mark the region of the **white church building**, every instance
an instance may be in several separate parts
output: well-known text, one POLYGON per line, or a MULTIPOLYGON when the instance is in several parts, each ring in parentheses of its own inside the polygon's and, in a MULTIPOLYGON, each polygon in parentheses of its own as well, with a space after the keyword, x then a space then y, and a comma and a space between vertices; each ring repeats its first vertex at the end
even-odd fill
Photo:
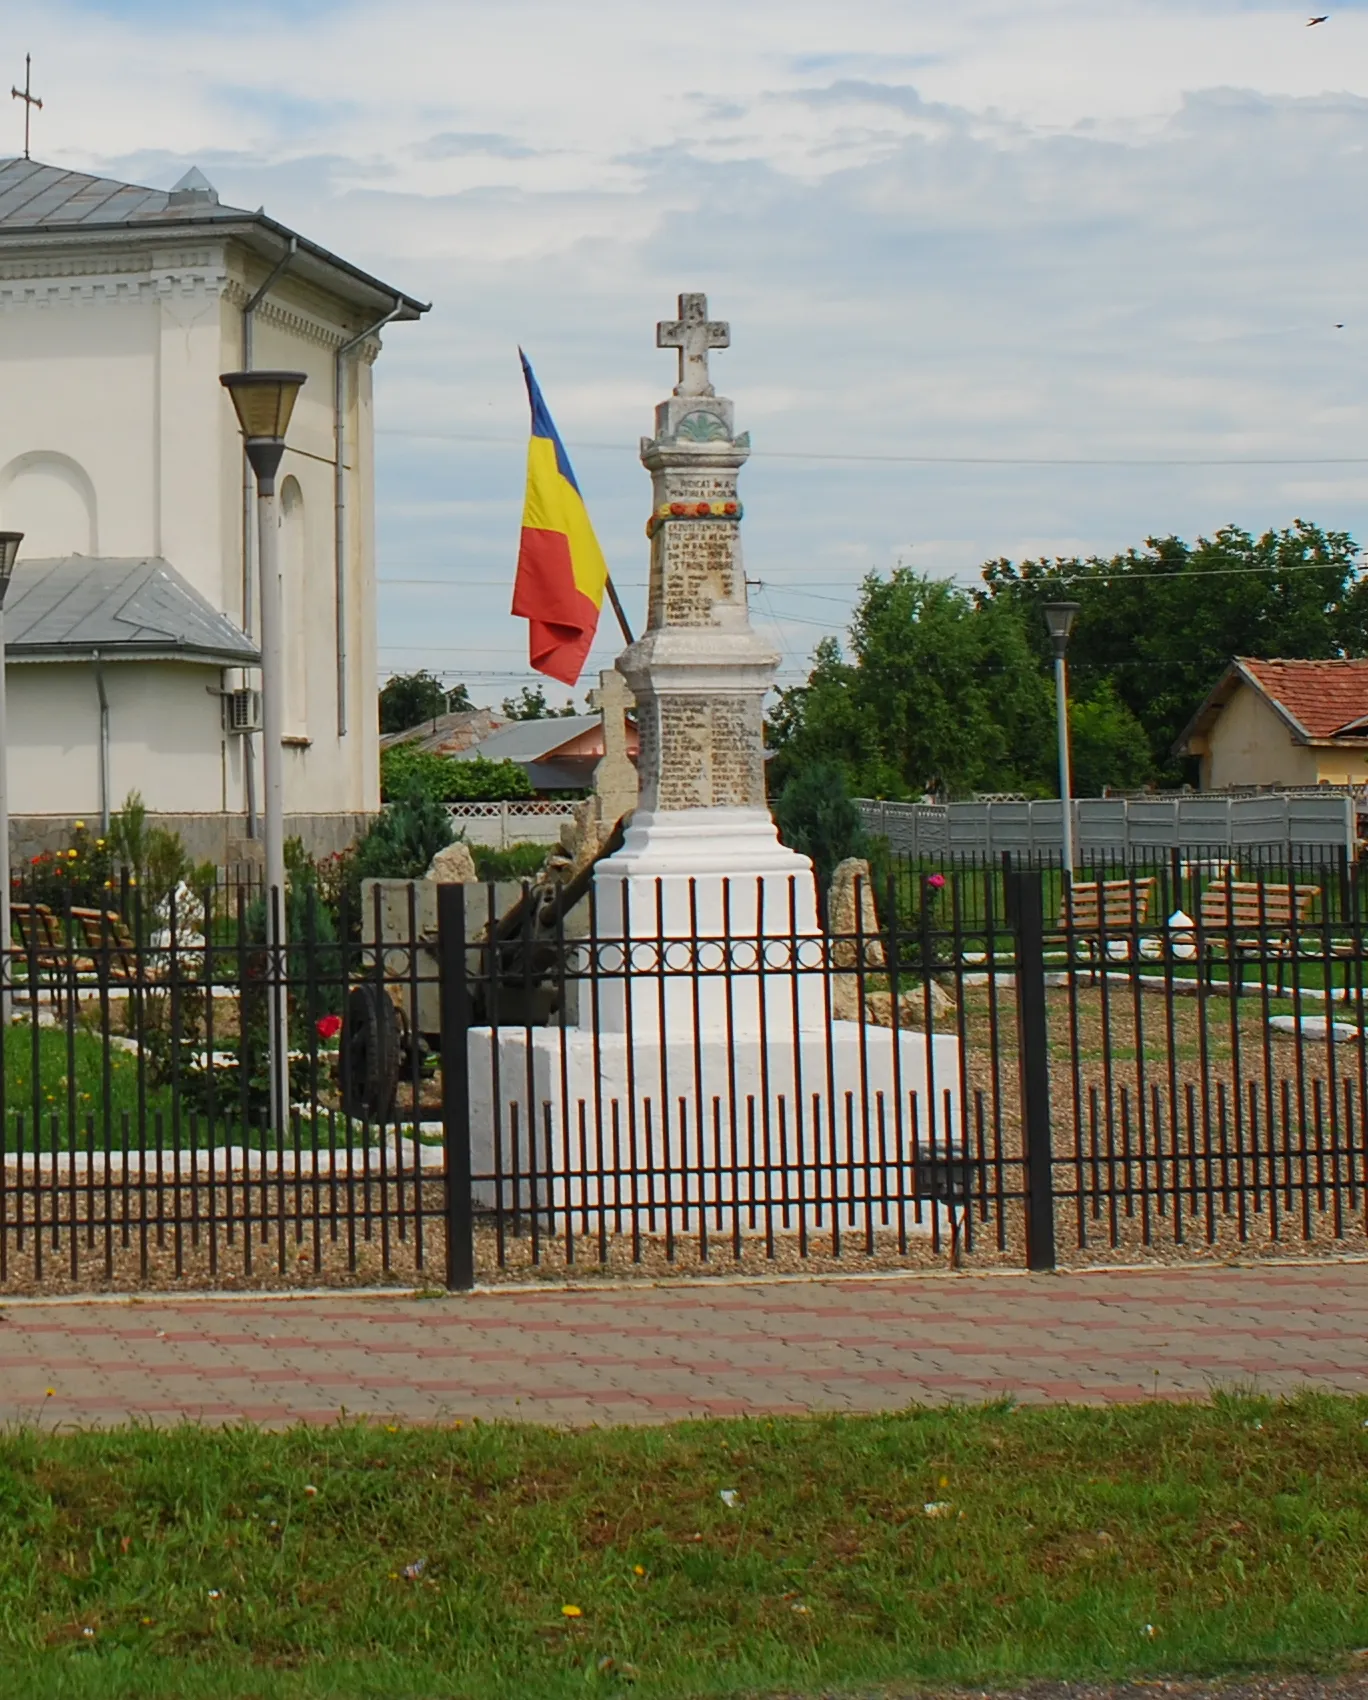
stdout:
POLYGON ((195 856, 229 862, 250 855, 260 803, 255 502, 234 411, 218 376, 240 368, 283 368, 306 372, 278 482, 287 666, 285 788, 287 827, 318 852, 341 847, 378 806, 373 489, 372 369, 385 323, 416 319, 428 308, 258 212, 228 208, 195 169, 167 193, 17 159, 0 165, 0 527, 25 533, 4 613, 7 652, 9 795, 14 852, 21 856, 61 842, 73 819, 102 820, 136 789, 154 817, 179 828, 195 856))

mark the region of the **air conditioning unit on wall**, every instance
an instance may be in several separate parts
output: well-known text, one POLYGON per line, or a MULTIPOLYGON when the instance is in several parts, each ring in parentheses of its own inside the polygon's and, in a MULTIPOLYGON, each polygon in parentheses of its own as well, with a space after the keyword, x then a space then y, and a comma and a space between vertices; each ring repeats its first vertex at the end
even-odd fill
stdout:
POLYGON ((240 735, 258 732, 262 729, 260 690, 241 688, 223 693, 224 721, 225 729, 229 734, 240 735))

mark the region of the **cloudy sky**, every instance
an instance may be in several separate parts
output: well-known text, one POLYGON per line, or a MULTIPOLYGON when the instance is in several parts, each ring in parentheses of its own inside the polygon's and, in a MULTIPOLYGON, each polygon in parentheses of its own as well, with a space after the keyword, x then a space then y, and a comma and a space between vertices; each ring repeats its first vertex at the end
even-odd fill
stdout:
MULTIPOLYGON (((630 611, 643 606, 649 485, 634 448, 675 374, 652 329, 682 289, 704 290, 734 339, 713 365, 757 451, 742 477, 753 606, 797 678, 821 633, 840 630, 861 574, 902 561, 969 580, 986 557, 1116 549, 1152 534, 1288 524, 1297 515, 1368 538, 1368 0, 1335 4, 1325 25, 1276 0, 701 0, 666 6, 639 0, 406 0, 402 7, 294 0, 257 8, 238 0, 8 0, 8 54, 34 53, 36 157, 165 187, 196 162, 232 204, 258 206, 435 305, 425 322, 393 329, 377 371, 381 660, 467 679, 477 700, 495 701, 526 675, 524 628, 506 613, 520 517, 526 419, 515 346, 532 355, 630 611)), ((598 665, 615 650, 606 618, 598 665)))

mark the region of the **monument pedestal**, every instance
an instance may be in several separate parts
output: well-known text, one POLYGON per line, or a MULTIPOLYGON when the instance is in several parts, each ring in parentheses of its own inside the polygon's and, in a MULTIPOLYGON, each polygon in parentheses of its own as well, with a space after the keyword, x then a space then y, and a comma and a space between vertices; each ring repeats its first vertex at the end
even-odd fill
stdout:
POLYGON ((779 843, 771 817, 761 809, 639 812, 620 852, 595 870, 596 937, 583 945, 576 1026, 472 1030, 470 1037, 471 1114, 477 1203, 519 1213, 645 1207, 656 1231, 693 1232, 701 1209, 742 1210, 741 1232, 826 1228, 834 1210, 929 1235, 936 1207, 912 1204, 917 1162, 948 1155, 960 1145, 958 1038, 833 1019, 829 946, 819 924, 811 863, 779 843))
MULTIPOLYGON (((741 1232, 823 1227, 837 1209, 848 1224, 873 1208, 876 1226, 903 1225, 908 1233, 930 1233, 938 1210, 940 1232, 949 1230, 949 1213, 926 1202, 914 1207, 916 1165, 960 1150, 959 1049, 955 1035, 891 1030, 835 1020, 819 1030, 767 1032, 763 1037, 714 1032, 629 1034, 588 1028, 472 1029, 470 1038, 473 1195, 478 1206, 522 1213, 625 1207, 634 1201, 667 1212, 674 1233, 696 1231, 698 1208, 746 1206, 741 1232)), ((642 1231, 664 1231, 662 1216, 642 1231)))

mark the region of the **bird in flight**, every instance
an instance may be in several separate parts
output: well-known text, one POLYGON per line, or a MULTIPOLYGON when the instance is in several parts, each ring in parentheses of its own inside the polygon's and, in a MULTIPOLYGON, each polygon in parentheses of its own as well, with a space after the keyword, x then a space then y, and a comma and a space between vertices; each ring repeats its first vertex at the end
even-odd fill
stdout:
POLYGON ((1328 22, 1329 14, 1310 17, 1308 21, 1307 27, 1312 27, 1328 22))

